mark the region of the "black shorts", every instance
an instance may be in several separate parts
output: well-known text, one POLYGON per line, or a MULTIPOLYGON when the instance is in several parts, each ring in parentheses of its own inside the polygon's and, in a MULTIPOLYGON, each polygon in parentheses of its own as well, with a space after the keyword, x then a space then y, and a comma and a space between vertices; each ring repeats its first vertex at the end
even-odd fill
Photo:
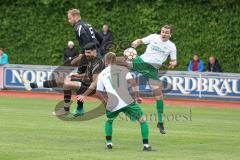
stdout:
MULTIPOLYGON (((84 82, 82 79, 78 78, 71 78, 71 81, 74 81, 81 82, 81 87, 77 90, 77 94, 80 95, 84 93, 89 87, 90 86, 89 82, 84 82)), ((90 95, 92 95, 96 93, 96 90, 95 90, 91 92, 90 95)))

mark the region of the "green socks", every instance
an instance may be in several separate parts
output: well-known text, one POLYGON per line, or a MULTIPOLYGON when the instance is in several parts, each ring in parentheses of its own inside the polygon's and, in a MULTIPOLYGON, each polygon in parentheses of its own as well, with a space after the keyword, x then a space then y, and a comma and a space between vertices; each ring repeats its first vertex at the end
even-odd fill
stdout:
POLYGON ((140 122, 141 129, 141 133, 143 141, 144 140, 148 140, 149 132, 149 131, 148 127, 147 122, 142 122, 141 124, 140 122))
POLYGON ((157 107, 158 119, 158 123, 163 123, 163 115, 164 105, 163 100, 157 100, 156 103, 157 103, 157 107))
POLYGON ((107 143, 111 143, 112 141, 112 122, 114 121, 108 120, 105 122, 105 131, 106 139, 107 143))
MULTIPOLYGON (((112 143, 112 125, 113 121, 109 120, 108 119, 105 123, 105 131, 106 139, 107 143, 112 143)), ((142 138, 145 143, 148 143, 149 130, 148 127, 147 122, 142 122, 144 123, 140 123, 141 131, 142 138)))

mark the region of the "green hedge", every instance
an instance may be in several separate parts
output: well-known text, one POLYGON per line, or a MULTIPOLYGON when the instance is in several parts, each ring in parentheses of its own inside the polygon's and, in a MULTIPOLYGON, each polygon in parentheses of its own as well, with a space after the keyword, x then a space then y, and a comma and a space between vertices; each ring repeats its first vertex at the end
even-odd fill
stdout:
MULTIPOLYGON (((202 60, 206 62, 209 56, 213 55, 217 57, 222 65, 225 72, 240 72, 240 32, 239 28, 240 24, 240 5, 238 0, 134 0, 130 1, 118 0, 83 1, 63 0, 7 0, 0 0, 0 24, 0 47, 5 47, 6 51, 9 55, 11 63, 30 64, 39 64, 58 65, 62 64, 63 50, 66 46, 68 40, 75 40, 75 36, 71 26, 67 23, 66 13, 68 9, 75 8, 80 8, 82 19, 86 20, 99 30, 104 23, 108 23, 114 35, 116 46, 113 50, 119 54, 123 51, 121 46, 125 46, 127 42, 140 38, 159 31, 160 27, 165 24, 171 24, 174 28, 174 32, 172 40, 176 44, 178 52, 178 65, 177 70, 186 70, 188 62, 192 57, 194 53, 199 53, 202 60)), ((142 53, 145 47, 141 47, 138 52, 142 53)))

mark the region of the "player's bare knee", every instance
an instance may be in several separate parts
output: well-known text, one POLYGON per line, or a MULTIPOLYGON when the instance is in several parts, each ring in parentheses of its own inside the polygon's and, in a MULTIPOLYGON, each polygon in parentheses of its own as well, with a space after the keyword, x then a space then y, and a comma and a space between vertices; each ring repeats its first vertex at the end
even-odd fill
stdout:
POLYGON ((158 100, 163 100, 163 95, 159 95, 161 96, 155 96, 155 99, 158 100))
POLYGON ((64 89, 68 89, 69 88, 71 79, 69 78, 65 78, 64 80, 63 87, 64 89))
POLYGON ((64 82, 63 87, 65 88, 69 87, 69 82, 64 82))
POLYGON ((151 85, 151 88, 154 90, 160 89, 159 86, 155 85, 151 85))
POLYGON ((155 90, 154 93, 155 98, 158 100, 164 99, 163 98, 163 94, 162 90, 155 90))

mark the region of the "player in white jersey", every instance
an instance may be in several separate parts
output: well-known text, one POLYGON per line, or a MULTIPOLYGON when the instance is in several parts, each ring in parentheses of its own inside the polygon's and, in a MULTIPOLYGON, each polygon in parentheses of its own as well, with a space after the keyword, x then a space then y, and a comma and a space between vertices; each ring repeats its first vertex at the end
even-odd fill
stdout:
POLYGON ((115 54, 110 52, 106 54, 105 58, 105 62, 107 66, 98 76, 97 89, 97 94, 102 101, 106 107, 106 115, 108 119, 105 124, 105 130, 107 145, 107 149, 112 149, 112 123, 122 111, 126 115, 133 121, 139 121, 141 128, 142 139, 144 147, 143 150, 146 151, 151 151, 151 148, 148 143, 148 126, 143 112, 139 105, 135 102, 141 102, 141 98, 139 96, 139 92, 138 87, 134 79, 128 69, 124 67, 116 65, 116 58, 115 54), (131 86, 134 94, 133 99, 128 90, 128 82, 131 86))
POLYGON ((146 44, 147 46, 145 53, 140 56, 137 56, 133 61, 129 62, 124 62, 124 60, 119 58, 117 61, 118 62, 117 64, 123 65, 128 67, 143 74, 146 78, 148 78, 151 89, 152 89, 156 99, 156 103, 158 115, 158 122, 157 126, 160 130, 160 133, 165 134, 166 132, 164 128, 163 121, 163 116, 162 118, 164 106, 163 100, 162 85, 159 81, 159 75, 158 71, 164 62, 167 60, 168 56, 170 56, 169 68, 174 68, 177 64, 176 47, 174 43, 170 41, 171 36, 172 32, 172 28, 170 26, 166 25, 161 28, 161 32, 159 36, 159 34, 152 34, 144 38, 140 39, 138 39, 132 42, 132 47, 136 48, 140 45, 142 44, 146 44))

